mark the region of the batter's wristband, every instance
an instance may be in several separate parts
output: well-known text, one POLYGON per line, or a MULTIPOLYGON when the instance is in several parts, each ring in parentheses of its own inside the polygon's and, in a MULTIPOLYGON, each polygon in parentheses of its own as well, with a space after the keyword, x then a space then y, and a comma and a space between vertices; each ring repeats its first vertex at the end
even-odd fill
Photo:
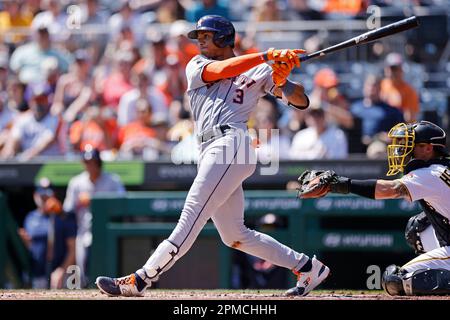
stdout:
POLYGON ((268 52, 266 51, 262 53, 262 59, 265 61, 269 61, 268 54, 268 52))
POLYGON ((354 179, 350 180, 350 189, 349 189, 351 193, 372 199, 375 199, 375 192, 377 180, 376 179, 362 180, 352 180, 354 179))
POLYGON ((294 92, 296 87, 294 83, 290 81, 288 80, 290 79, 286 79, 286 82, 281 86, 280 87, 282 91, 285 95, 286 97, 290 97, 294 92))

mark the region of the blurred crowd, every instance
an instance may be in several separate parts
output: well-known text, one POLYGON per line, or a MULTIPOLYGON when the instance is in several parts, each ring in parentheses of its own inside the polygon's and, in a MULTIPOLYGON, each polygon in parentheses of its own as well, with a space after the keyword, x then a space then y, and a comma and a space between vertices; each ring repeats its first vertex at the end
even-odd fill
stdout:
MULTIPOLYGON (((149 161, 162 160, 195 161, 197 157, 193 132, 194 125, 185 97, 186 84, 185 67, 189 60, 199 52, 197 46, 185 36, 198 18, 206 14, 219 14, 232 20, 256 22, 267 21, 352 18, 366 14, 366 8, 373 3, 382 6, 399 6, 402 1, 274 0, 184 0, 103 1, 99 0, 8 0, 0 2, 0 160, 26 161, 42 157, 67 158, 76 155, 88 145, 100 150, 103 160, 140 158, 149 161), (162 24, 165 28, 154 28, 154 24, 162 24)), ((402 70, 403 54, 393 53, 385 57, 384 70, 366 77, 361 101, 351 101, 339 90, 340 78, 332 69, 326 68, 318 71, 314 78, 314 90, 310 92, 311 108, 306 112, 283 107, 280 102, 270 98, 261 100, 249 122, 249 127, 257 129, 279 129, 278 143, 281 159, 340 159, 348 157, 349 153, 365 153, 376 158, 382 154, 388 128, 395 122, 416 120, 420 111, 419 100, 414 88, 404 80, 402 70)), ((260 51, 254 32, 249 32, 237 36, 236 53, 242 54, 260 51)), ((266 158, 274 157, 273 138, 260 139, 259 156, 266 158)), ((431 5, 436 1, 414 1, 408 1, 408 5, 431 5)))

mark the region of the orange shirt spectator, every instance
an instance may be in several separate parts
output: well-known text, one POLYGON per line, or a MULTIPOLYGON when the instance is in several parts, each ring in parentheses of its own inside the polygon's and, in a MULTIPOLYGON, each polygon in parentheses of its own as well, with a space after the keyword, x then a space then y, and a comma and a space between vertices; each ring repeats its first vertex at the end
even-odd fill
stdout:
POLYGON ((171 24, 169 38, 166 45, 166 48, 168 55, 173 54, 177 56, 180 67, 184 69, 188 63, 192 58, 200 53, 199 46, 187 37, 187 33, 191 30, 191 24, 184 20, 177 20, 171 24))
POLYGON ((320 107, 326 109, 326 118, 346 129, 350 129, 354 126, 353 118, 349 110, 349 103, 345 96, 340 91, 338 87, 340 82, 337 74, 331 68, 321 68, 316 74, 314 78, 314 88, 310 95, 310 102, 311 106, 320 107))
POLYGON ((329 13, 334 13, 350 15, 354 16, 366 10, 367 6, 367 0, 328 0, 323 10, 324 12, 329 13))
POLYGON ((120 146, 125 142, 134 139, 156 138, 156 131, 152 128, 144 125, 139 121, 135 121, 119 129, 118 140, 120 146))
POLYGON ((200 52, 197 45, 193 43, 188 42, 184 42, 186 43, 183 43, 179 50, 178 50, 174 52, 177 56, 180 64, 183 68, 185 68, 188 62, 195 56, 199 54, 200 54, 200 52))
POLYGON ((86 145, 91 145, 92 147, 101 151, 114 149, 117 145, 117 137, 118 127, 115 118, 104 117, 97 106, 90 106, 86 112, 85 117, 81 120, 74 122, 70 128, 69 136, 70 142, 75 149, 81 151, 85 149, 86 145))
POLYGON ((403 71, 402 67, 403 61, 402 57, 397 53, 391 53, 386 57, 385 78, 381 83, 381 89, 380 96, 383 101, 392 106, 400 109, 403 113, 404 118, 406 122, 413 122, 417 120, 417 115, 419 111, 419 98, 416 90, 403 79, 403 71))
POLYGON ((121 157, 130 158, 138 155, 142 157, 146 160, 155 160, 159 157, 162 146, 161 142, 157 136, 158 132, 153 128, 153 118, 152 107, 146 99, 139 99, 136 104, 137 120, 121 128, 119 134, 119 138, 120 148, 119 152, 121 157))
POLYGON ((391 79, 384 79, 381 84, 381 93, 383 98, 385 102, 395 107, 400 109, 404 112, 411 114, 409 121, 416 121, 416 115, 419 111, 419 98, 414 88, 407 83, 403 81, 399 82, 395 82, 391 79))

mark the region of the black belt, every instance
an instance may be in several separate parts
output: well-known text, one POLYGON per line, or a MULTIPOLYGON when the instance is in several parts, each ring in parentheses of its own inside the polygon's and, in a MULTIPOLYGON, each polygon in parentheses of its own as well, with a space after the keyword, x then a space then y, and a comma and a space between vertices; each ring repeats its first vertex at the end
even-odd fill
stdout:
POLYGON ((198 139, 199 143, 203 143, 215 138, 216 138, 226 133, 227 129, 228 130, 232 128, 228 125, 220 125, 220 126, 206 130, 202 135, 198 136, 198 139), (216 132, 219 131, 220 131, 220 133, 216 132))

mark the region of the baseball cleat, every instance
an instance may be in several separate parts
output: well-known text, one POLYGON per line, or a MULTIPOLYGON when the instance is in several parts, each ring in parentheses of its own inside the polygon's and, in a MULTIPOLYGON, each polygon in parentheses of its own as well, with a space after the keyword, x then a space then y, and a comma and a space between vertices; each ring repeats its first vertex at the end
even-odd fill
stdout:
POLYGON ((97 278, 95 283, 102 293, 112 297, 118 296, 135 297, 143 297, 146 287, 145 287, 140 291, 138 290, 137 285, 136 274, 132 274, 127 276, 119 278, 101 277, 97 277, 97 278))
POLYGON ((330 272, 330 269, 317 259, 315 255, 312 259, 312 267, 310 271, 306 272, 299 272, 297 276, 298 277, 296 286, 286 291, 286 296, 306 296, 309 292, 315 288, 327 278, 330 272))

